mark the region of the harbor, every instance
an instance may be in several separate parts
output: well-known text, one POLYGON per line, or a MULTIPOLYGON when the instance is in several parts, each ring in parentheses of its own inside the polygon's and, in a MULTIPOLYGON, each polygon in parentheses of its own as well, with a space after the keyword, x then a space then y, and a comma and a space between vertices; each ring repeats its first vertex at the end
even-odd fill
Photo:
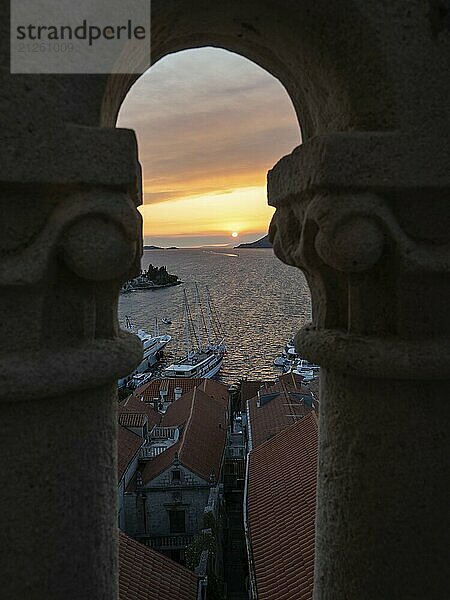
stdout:
MULTIPOLYGON (((247 291, 251 292, 251 285, 259 285, 259 279, 246 277, 248 271, 254 274, 257 267, 267 269, 274 259, 271 250, 245 251, 244 255, 233 258, 223 251, 209 252, 189 250, 177 250, 178 265, 188 258, 190 268, 199 276, 200 282, 190 280, 189 275, 183 274, 184 284, 160 292, 157 296, 150 291, 137 294, 124 294, 121 298, 121 324, 124 329, 137 333, 144 345, 144 359, 135 372, 119 380, 120 398, 125 397, 134 390, 154 379, 178 377, 183 378, 213 377, 231 386, 243 379, 254 379, 273 380, 281 373, 293 373, 301 376, 305 382, 314 381, 318 378, 318 367, 297 354, 289 334, 296 330, 294 325, 289 333, 289 323, 287 318, 285 340, 275 328, 272 343, 264 331, 258 332, 258 312, 253 309, 251 314, 245 312, 247 291), (220 267, 232 265, 238 259, 247 285, 247 290, 232 283, 220 285, 221 272, 225 280, 227 269, 216 268, 216 281, 210 279, 214 293, 201 275, 215 264, 220 267), (261 346, 264 350, 263 357, 259 358, 261 346), (236 298, 236 306, 229 298, 236 298), (250 316, 256 321, 251 324, 250 316)), ((298 301, 301 309, 306 310, 301 297, 298 301)), ((157 252, 167 260, 167 252, 157 252)), ((174 280, 180 281, 177 275, 173 275, 174 280)), ((159 269, 150 265, 153 270, 159 269)))
MULTIPOLYGON (((168 272, 177 275, 182 284, 153 292, 152 290, 121 294, 119 300, 119 322, 124 329, 127 315, 138 329, 154 334, 156 317, 160 334, 169 334, 172 339, 165 347, 157 370, 168 367, 184 357, 186 353, 186 342, 184 292, 188 297, 192 314, 196 322, 196 283, 202 295, 207 287, 225 333, 226 352, 217 378, 230 386, 243 378, 252 379, 273 380, 282 371, 273 364, 274 359, 281 354, 286 343, 300 327, 308 322, 311 316, 309 289, 302 273, 288 268, 275 257, 271 249, 235 249, 234 256, 225 248, 215 248, 213 253, 207 247, 198 249, 158 250, 145 250, 141 265, 145 270, 148 264, 165 265, 168 272)), ((195 339, 192 333, 191 341, 194 346, 195 339)))

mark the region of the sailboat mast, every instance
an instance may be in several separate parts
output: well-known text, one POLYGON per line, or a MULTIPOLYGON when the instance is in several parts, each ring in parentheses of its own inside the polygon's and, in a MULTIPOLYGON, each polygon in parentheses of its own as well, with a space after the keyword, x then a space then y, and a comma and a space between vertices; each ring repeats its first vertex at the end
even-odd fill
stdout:
POLYGON ((207 330, 208 342, 210 346, 212 344, 211 337, 211 327, 212 321, 211 308, 209 298, 209 291, 207 286, 206 285, 205 292, 206 300, 207 318, 206 327, 207 325, 207 330))
POLYGON ((199 284, 195 283, 196 295, 196 305, 197 327, 197 334, 199 349, 200 352, 202 348, 201 328, 200 323, 200 299, 199 294, 198 285, 199 284))
POLYGON ((183 290, 184 296, 184 306, 185 328, 185 340, 187 351, 187 355, 189 355, 191 348, 190 340, 189 325, 188 303, 187 299, 186 290, 183 290))

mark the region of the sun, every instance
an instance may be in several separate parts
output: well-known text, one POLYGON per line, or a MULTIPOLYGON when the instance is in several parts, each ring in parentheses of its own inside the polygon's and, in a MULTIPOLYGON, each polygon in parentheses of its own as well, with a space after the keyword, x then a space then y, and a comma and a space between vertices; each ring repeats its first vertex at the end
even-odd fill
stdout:
POLYGON ((235 231, 231 233, 231 235, 233 238, 237 238, 238 236, 238 232, 235 231))

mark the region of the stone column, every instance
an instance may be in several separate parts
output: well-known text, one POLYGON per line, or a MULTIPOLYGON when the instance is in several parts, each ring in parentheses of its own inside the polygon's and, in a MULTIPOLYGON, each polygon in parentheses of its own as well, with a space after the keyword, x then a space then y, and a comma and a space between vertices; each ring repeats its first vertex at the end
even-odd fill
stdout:
POLYGON ((1 596, 9 599, 86 600, 115 598, 117 593, 116 542, 116 407, 115 380, 133 369, 143 354, 140 341, 118 329, 117 304, 121 283, 137 270, 141 253, 141 224, 135 205, 140 201, 139 174, 135 141, 133 132, 70 126, 54 126, 51 131, 36 129, 14 134, 0 166, 2 173, 2 206, 0 276, 1 349, 0 354, 0 452, 2 483, 0 498, 0 566, 1 596))
POLYGON ((449 228, 444 196, 449 194, 449 143, 440 135, 425 137, 396 133, 353 132, 314 137, 275 166, 268 178, 269 201, 277 210, 270 230, 276 253, 283 261, 303 269, 311 287, 314 321, 298 333, 295 341, 301 355, 321 365, 320 442, 316 547, 315 600, 441 599, 448 594, 447 568, 449 542, 448 509, 449 458, 450 454, 448 386, 450 376, 449 313, 449 228))

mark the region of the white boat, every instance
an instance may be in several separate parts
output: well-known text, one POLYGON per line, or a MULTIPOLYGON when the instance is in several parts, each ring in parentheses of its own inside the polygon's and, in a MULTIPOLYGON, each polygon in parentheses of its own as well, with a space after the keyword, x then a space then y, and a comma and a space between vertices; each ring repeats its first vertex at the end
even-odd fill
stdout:
POLYGON ((135 373, 131 378, 130 382, 132 383, 132 387, 135 389, 141 386, 148 381, 152 380, 153 374, 151 373, 148 372, 144 373, 135 373))
POLYGON ((155 318, 155 331, 154 335, 148 334, 145 330, 141 329, 136 330, 130 316, 125 316, 125 326, 127 330, 137 335, 142 342, 143 346, 143 359, 133 373, 119 380, 118 384, 120 389, 130 383, 135 375, 145 373, 156 363, 162 350, 171 340, 171 336, 167 334, 163 335, 159 334, 157 321, 155 318))
POLYGON ((297 352, 294 345, 293 341, 288 341, 285 345, 282 355, 287 359, 290 360, 294 360, 298 358, 297 352))
POLYGON ((151 335, 141 329, 138 329, 137 334, 143 344, 143 360, 134 372, 141 373, 146 371, 157 362, 159 354, 162 350, 171 340, 171 336, 167 334, 165 335, 151 335))
POLYGON ((320 368, 317 364, 311 363, 307 360, 299 357, 294 345, 293 340, 289 340, 285 345, 281 355, 275 358, 273 362, 274 365, 282 368, 284 373, 294 373, 302 376, 305 382, 310 381, 318 377, 320 368))
POLYGON ((163 377, 174 378, 211 378, 219 372, 225 352, 224 344, 207 347, 201 351, 194 351, 190 353, 180 361, 172 364, 163 371, 163 377))
POLYGON ((319 366, 313 363, 311 363, 305 359, 299 359, 296 361, 295 368, 296 368, 300 370, 308 370, 317 371, 321 368, 319 366))
POLYGON ((216 313, 212 305, 208 289, 206 287, 206 301, 207 317, 206 321, 197 286, 196 287, 197 327, 195 328, 187 298, 186 291, 184 291, 185 319, 185 343, 187 348, 186 355, 180 360, 172 364, 163 370, 162 376, 170 378, 211 378, 219 372, 226 349, 223 336, 218 342, 212 342, 212 335, 221 336, 222 332, 221 326, 216 313), (206 335, 207 343, 203 344, 203 336, 206 335), (202 323, 206 331, 202 334, 202 323))
POLYGON ((279 356, 275 358, 273 362, 274 366, 280 367, 284 367, 287 362, 289 362, 287 358, 284 356, 279 356))
POLYGON ((319 366, 309 362, 305 359, 299 359, 293 362, 287 372, 290 372, 301 376, 305 382, 311 381, 315 379, 319 376, 319 372, 320 368, 319 366))
POLYGON ((318 378, 318 373, 313 371, 314 370, 296 369, 295 368, 290 371, 289 372, 293 373, 302 377, 303 381, 308 382, 314 380, 317 376, 318 378))

